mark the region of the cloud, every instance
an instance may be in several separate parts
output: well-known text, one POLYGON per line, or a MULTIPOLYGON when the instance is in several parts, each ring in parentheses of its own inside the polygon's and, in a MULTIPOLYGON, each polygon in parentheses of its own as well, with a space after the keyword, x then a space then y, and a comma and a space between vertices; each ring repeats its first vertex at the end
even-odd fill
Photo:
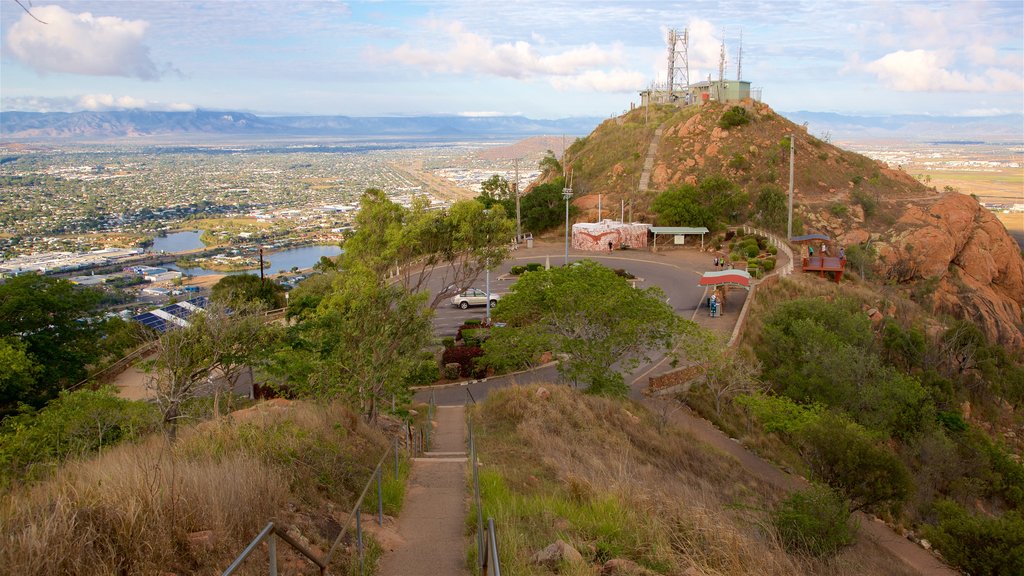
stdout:
POLYGON ((952 69, 952 55, 946 52, 917 49, 919 50, 901 50, 887 54, 879 59, 864 64, 854 61, 846 70, 859 68, 875 75, 877 79, 890 88, 898 91, 919 92, 1010 92, 1024 90, 1024 81, 1020 73, 996 68, 989 68, 978 74, 968 75, 956 70, 952 69))
POLYGON ((47 24, 39 23, 26 13, 9 28, 6 34, 6 42, 11 55, 41 73, 64 73, 100 76, 120 76, 154 80, 161 76, 158 67, 149 56, 149 49, 142 41, 149 23, 142 20, 127 20, 115 17, 95 17, 88 12, 74 14, 58 6, 33 7, 33 14, 47 24))
POLYGON ((590 70, 574 76, 553 78, 549 81, 557 90, 574 90, 596 92, 612 92, 617 93, 634 92, 643 88, 649 80, 639 72, 616 69, 609 72, 601 70, 590 70))
POLYGON ((47 112, 105 111, 128 110, 169 111, 193 111, 198 107, 188 103, 167 103, 129 96, 115 96, 111 94, 86 94, 70 97, 3 97, 2 102, 2 109, 24 111, 47 112))
MULTIPOLYGON (((389 51, 370 50, 369 55, 377 62, 391 64, 397 63, 429 72, 453 74, 482 74, 514 79, 551 78, 552 83, 565 89, 571 88, 602 91, 620 91, 625 78, 640 78, 639 82, 632 84, 629 89, 636 89, 644 83, 639 72, 627 72, 616 69, 609 72, 601 68, 622 64, 624 60, 621 46, 617 44, 608 49, 592 43, 549 54, 543 54, 532 44, 523 40, 499 43, 480 34, 466 30, 461 22, 443 22, 434 20, 426 22, 426 28, 444 39, 440 47, 426 47, 405 43, 389 51)), ((538 44, 546 44, 542 38, 535 34, 531 38, 538 44)))

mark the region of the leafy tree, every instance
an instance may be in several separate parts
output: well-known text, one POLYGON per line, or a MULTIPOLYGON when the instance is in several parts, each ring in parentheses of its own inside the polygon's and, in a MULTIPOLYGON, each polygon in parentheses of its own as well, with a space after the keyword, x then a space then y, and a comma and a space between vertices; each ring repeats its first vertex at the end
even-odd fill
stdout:
POLYGON ((972 514, 954 502, 946 500, 938 502, 935 507, 939 522, 934 526, 925 526, 924 534, 942 553, 944 558, 967 573, 978 576, 995 576, 1024 574, 1024 519, 1018 511, 1009 511, 1001 516, 991 517, 972 514))
POLYGON ((538 166, 544 174, 552 173, 556 175, 563 175, 563 168, 561 164, 558 160, 553 151, 549 149, 544 157, 540 161, 538 166))
POLYGON ((712 231, 718 230, 718 216, 707 206, 701 201, 700 192, 696 187, 688 184, 683 184, 669 189, 656 196, 651 208, 657 215, 659 225, 668 226, 703 226, 712 231))
POLYGON ((7 357, 16 362, 18 376, 0 389, 0 415, 12 412, 20 401, 39 408, 57 395, 58 391, 82 380, 87 376, 87 366, 96 360, 99 354, 99 323, 90 321, 100 298, 99 292, 91 289, 79 289, 68 281, 35 275, 25 275, 10 279, 0 285, 0 338, 19 341, 25 345, 23 349, 12 349, 8 343, 7 357), (30 374, 35 377, 30 386, 26 386, 23 377, 30 374), (36 368, 28 369, 23 363, 27 359, 36 368))
POLYGON ((551 349, 552 341, 548 334, 539 325, 527 325, 516 328, 502 327, 492 327, 488 338, 484 341, 482 346, 484 353, 483 357, 478 361, 481 365, 492 368, 499 373, 522 369, 530 369, 539 365, 538 361, 542 353, 551 349))
POLYGON ((13 337, 2 337, 0 341, 0 397, 8 402, 29 397, 36 380, 37 375, 43 368, 35 363, 29 355, 25 344, 13 337))
POLYGON ((502 176, 496 174, 481 183, 481 194, 475 199, 489 209, 496 204, 501 204, 507 213, 514 209, 514 198, 510 183, 502 176))
POLYGON ((277 354, 270 369, 277 376, 279 385, 296 394, 319 398, 345 397, 369 419, 375 419, 383 402, 390 401, 392 395, 403 397, 407 392, 406 385, 413 373, 420 369, 421 351, 430 343, 432 332, 432 310, 426 305, 426 293, 411 294, 399 284, 385 284, 369 270, 356 266, 335 277, 332 291, 324 296, 315 311, 305 313, 299 323, 292 328, 287 347, 277 354))
POLYGON ((584 261, 570 266, 532 272, 521 277, 510 293, 499 301, 494 317, 514 329, 543 332, 549 336, 552 351, 566 355, 559 365, 561 377, 574 384, 586 384, 591 392, 600 394, 625 395, 628 389, 621 374, 612 369, 616 365, 625 370, 633 368, 654 349, 670 350, 684 323, 665 302, 663 293, 656 288, 636 289, 610 269, 591 261, 584 261))
POLYGON ((748 199, 746 194, 733 183, 721 176, 712 176, 707 178, 697 186, 686 184, 671 187, 655 198, 652 208, 657 215, 659 224, 667 226, 703 226, 712 231, 720 230, 726 221, 734 221, 739 219, 748 199))
POLYGON ((897 507, 906 500, 913 488, 910 474, 906 467, 890 449, 876 443, 862 427, 843 418, 833 415, 826 415, 819 420, 802 429, 800 433, 800 439, 803 455, 817 478, 840 491, 854 503, 854 510, 872 510, 887 506, 897 507))
POLYGON ((784 192, 776 186, 771 184, 765 184, 760 190, 756 199, 754 207, 755 213, 755 219, 761 227, 778 232, 784 232, 788 221, 788 199, 784 192))
POLYGON ((714 397, 716 413, 721 414, 721 401, 731 399, 740 394, 755 392, 761 387, 756 376, 760 371, 760 366, 736 355, 727 345, 726 339, 719 334, 694 324, 687 326, 686 333, 680 341, 680 348, 688 359, 700 369, 704 384, 714 397))
POLYGON ((506 217, 504 209, 498 204, 487 210, 479 201, 458 201, 445 211, 431 210, 426 198, 417 198, 409 209, 394 203, 380 190, 370 189, 362 197, 360 210, 356 219, 356 231, 345 240, 345 252, 342 257, 342 269, 349 270, 361 267, 382 279, 398 271, 400 284, 410 292, 419 292, 435 274, 441 276, 437 283, 448 288, 436 293, 430 304, 432 308, 474 283, 488 266, 493 267, 507 258, 510 241, 514 234, 514 222, 506 217))
POLYGON ((168 330, 157 340, 154 360, 150 361, 148 368, 155 372, 146 385, 153 393, 157 405, 161 413, 163 426, 170 439, 175 440, 179 420, 184 417, 183 406, 197 396, 209 376, 214 359, 215 344, 212 340, 210 331, 206 329, 206 312, 190 316, 188 326, 168 330))
POLYGON ((0 486, 15 478, 35 479, 45 470, 52 470, 52 463, 87 454, 122 441, 138 438, 154 430, 159 416, 149 403, 121 399, 113 388, 107 387, 96 390, 84 389, 73 391, 63 391, 43 409, 36 411, 27 408, 19 414, 5 418, 0 427, 0 486))
POLYGON ((283 308, 285 303, 284 290, 281 286, 268 280, 261 280, 259 276, 248 274, 226 275, 211 288, 211 300, 233 308, 247 307, 254 304, 266 309, 274 309, 283 308))
MULTIPOLYGON (((565 201, 562 195, 564 184, 564 177, 559 177, 551 182, 536 186, 521 198, 520 205, 521 216, 524 229, 537 233, 563 225, 565 214, 565 201)), ((570 203, 569 208, 569 217, 574 218, 578 213, 578 209, 570 203)))

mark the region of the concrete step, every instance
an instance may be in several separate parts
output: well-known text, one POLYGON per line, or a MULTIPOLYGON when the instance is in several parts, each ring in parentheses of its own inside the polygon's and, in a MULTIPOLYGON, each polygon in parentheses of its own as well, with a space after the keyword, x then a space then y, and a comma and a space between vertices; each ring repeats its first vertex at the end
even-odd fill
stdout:
POLYGON ((432 451, 428 451, 421 456, 424 458, 434 458, 457 457, 466 457, 467 455, 466 451, 450 452, 432 451))

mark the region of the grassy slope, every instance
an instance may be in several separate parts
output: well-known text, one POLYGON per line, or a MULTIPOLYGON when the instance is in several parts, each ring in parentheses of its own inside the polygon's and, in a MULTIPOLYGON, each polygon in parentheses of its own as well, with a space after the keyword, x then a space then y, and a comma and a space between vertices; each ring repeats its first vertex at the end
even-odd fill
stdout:
MULTIPOLYGON (((622 194, 629 200, 637 185, 646 153, 655 129, 664 123, 665 131, 658 149, 655 168, 661 167, 667 182, 660 183, 652 177, 651 190, 694 178, 698 181, 710 175, 723 175, 744 188, 752 198, 764 183, 788 188, 789 149, 784 139, 790 134, 797 134, 795 184, 798 200, 805 204, 847 202, 855 189, 879 200, 936 196, 935 192, 904 173, 890 169, 862 155, 841 149, 807 134, 802 128, 772 111, 766 104, 753 103, 750 124, 716 132, 717 123, 726 107, 713 103, 701 107, 679 108, 667 106, 654 106, 648 114, 642 107, 603 123, 589 136, 576 142, 566 153, 567 164, 573 166, 577 179, 573 187, 581 193, 609 195, 613 204, 622 194)), ((646 212, 655 193, 637 200, 636 210, 646 212)))
POLYGON ((667 425, 665 421, 637 404, 584 395, 560 386, 546 386, 547 397, 536 387, 503 389, 492 394, 474 413, 482 465, 481 476, 485 515, 495 517, 504 572, 526 575, 552 574, 551 570, 528 563, 531 555, 559 538, 573 545, 585 558, 581 565, 562 567, 559 574, 593 574, 596 566, 612 558, 627 558, 660 574, 679 574, 693 566, 698 574, 759 575, 821 574, 850 575, 894 574, 894 561, 870 543, 858 543, 830 562, 787 555, 766 527, 765 511, 781 494, 745 473, 725 457, 667 425))
MULTIPOLYGON (((291 404, 235 413, 234 418, 188 430, 174 446, 159 436, 138 444, 118 446, 94 459, 66 464, 51 479, 0 496, 0 564, 11 574, 141 574, 166 573, 219 574, 270 519, 295 528, 314 548, 325 552, 388 443, 345 407, 291 404), (191 543, 188 534, 209 530, 214 536, 209 546, 191 543)), ((265 547, 247 563, 244 573, 265 573, 267 564, 265 547)), ((283 560, 297 566, 304 565, 284 546, 278 548, 283 560)), ((334 563, 333 573, 347 573, 346 559, 334 563)))

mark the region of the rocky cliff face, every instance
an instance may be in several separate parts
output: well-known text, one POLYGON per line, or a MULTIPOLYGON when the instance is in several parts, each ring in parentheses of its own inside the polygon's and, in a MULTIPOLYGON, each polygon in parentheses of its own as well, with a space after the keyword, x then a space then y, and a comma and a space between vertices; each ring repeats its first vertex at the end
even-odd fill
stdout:
POLYGON ((931 282, 935 289, 926 295, 934 310, 973 321, 983 328, 991 340, 1012 347, 1024 346, 1022 311, 1024 304, 1024 260, 1018 247, 999 220, 972 197, 951 192, 928 206, 908 205, 896 224, 883 236, 879 252, 888 277, 906 282, 931 282))

